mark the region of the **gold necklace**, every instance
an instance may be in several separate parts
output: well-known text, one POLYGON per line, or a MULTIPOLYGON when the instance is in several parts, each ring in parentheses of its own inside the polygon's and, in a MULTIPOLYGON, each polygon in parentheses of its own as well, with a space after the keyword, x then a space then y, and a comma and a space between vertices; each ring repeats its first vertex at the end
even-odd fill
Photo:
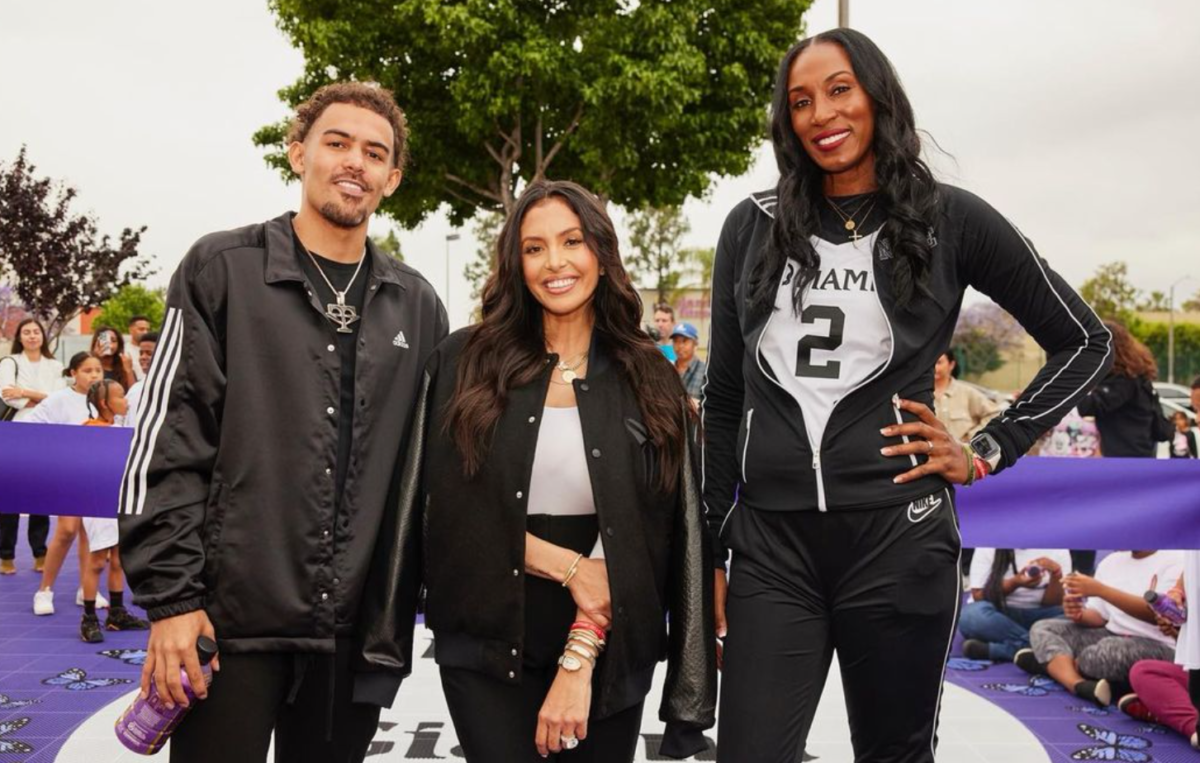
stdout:
POLYGON ((585 350, 579 357, 579 359, 572 365, 561 359, 556 363, 556 368, 560 373, 562 380, 562 384, 570 385, 578 377, 577 370, 586 362, 588 355, 588 350, 585 350))
POLYGON ((830 206, 841 219, 851 241, 857 242, 863 237, 855 230, 866 222, 874 208, 876 200, 874 196, 864 202, 852 213, 846 213, 834 202, 829 197, 825 197, 830 206), (856 222, 854 218, 858 216, 860 212, 864 215, 856 222))

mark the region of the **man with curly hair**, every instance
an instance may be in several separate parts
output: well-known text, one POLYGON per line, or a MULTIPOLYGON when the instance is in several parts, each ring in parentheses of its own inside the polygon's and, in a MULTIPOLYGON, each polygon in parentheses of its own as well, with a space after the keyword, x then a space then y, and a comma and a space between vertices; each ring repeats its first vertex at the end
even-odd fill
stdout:
POLYGON ((263 762, 274 734, 276 761, 362 761, 378 725, 378 676, 355 672, 353 661, 362 595, 377 536, 391 519, 388 496, 412 419, 425 359, 447 332, 447 316, 433 288, 418 272, 377 250, 367 235, 369 218, 401 182, 407 143, 406 118, 387 90, 359 82, 325 85, 298 108, 288 136, 287 157, 301 184, 300 210, 257 225, 206 235, 192 247, 172 279, 160 342, 148 376, 122 488, 119 512, 122 556, 137 601, 152 621, 141 691, 156 691, 169 707, 189 704, 181 683, 181 669, 199 699, 173 735, 171 761, 263 762), (216 638, 220 650, 211 687, 206 687, 197 658, 197 638, 216 638))

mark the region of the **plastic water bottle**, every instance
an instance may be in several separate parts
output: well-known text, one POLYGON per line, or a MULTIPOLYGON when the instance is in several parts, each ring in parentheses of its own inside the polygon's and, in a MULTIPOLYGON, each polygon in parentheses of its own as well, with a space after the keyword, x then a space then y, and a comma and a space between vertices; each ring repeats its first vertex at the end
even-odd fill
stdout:
MULTIPOLYGON (((195 706, 196 696, 185 671, 181 670, 182 688, 189 701, 188 707, 177 704, 169 710, 152 681, 149 695, 145 700, 139 696, 121 715, 115 725, 116 734, 121 743, 134 752, 145 755, 152 755, 160 751, 190 708, 195 706)), ((212 678, 211 662, 218 652, 216 642, 204 636, 197 638, 197 651, 206 686, 211 684, 212 678)))
POLYGON ((1154 612, 1176 627, 1182 626, 1187 621, 1187 610, 1175 602, 1171 597, 1160 594, 1152 589, 1144 593, 1144 598, 1154 612))

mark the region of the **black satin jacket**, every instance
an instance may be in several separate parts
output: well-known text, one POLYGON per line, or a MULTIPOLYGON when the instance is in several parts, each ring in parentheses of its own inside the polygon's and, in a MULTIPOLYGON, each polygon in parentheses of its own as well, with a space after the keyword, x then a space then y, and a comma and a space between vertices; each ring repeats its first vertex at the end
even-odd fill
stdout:
MULTIPOLYGON (((390 705, 401 680, 411 672, 414 621, 421 589, 425 589, 426 623, 435 633, 437 662, 479 670, 507 683, 521 681, 524 628, 525 522, 530 479, 549 375, 557 358, 549 357, 545 373, 530 385, 511 390, 484 466, 474 478, 466 479, 459 454, 444 427, 443 411, 454 392, 457 362, 471 328, 451 334, 434 352, 427 366, 425 383, 406 461, 398 467, 391 524, 383 529, 363 607, 362 644, 355 699, 390 705)), ((717 686, 712 603, 712 564, 694 460, 689 454, 679 488, 669 495, 653 488, 658 460, 648 437, 631 384, 598 344, 593 348, 588 377, 574 382, 612 596, 613 624, 607 648, 594 674, 593 718, 606 717, 639 703, 649 691, 657 662, 669 663, 659 716, 668 726, 661 750, 674 758, 691 756, 706 747, 700 732, 714 725, 717 686)))

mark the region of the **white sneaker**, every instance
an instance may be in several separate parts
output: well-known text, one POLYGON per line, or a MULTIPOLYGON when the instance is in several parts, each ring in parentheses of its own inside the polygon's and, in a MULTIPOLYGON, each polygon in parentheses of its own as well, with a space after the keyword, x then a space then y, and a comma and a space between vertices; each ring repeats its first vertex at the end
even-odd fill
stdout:
MULTIPOLYGON (((96 609, 105 609, 109 607, 109 601, 98 592, 96 598, 96 609)), ((77 589, 76 605, 80 607, 84 606, 83 592, 81 588, 77 589)))
POLYGON ((50 615, 54 614, 53 597, 55 593, 51 590, 40 590, 35 593, 33 601, 33 610, 35 615, 50 615))

